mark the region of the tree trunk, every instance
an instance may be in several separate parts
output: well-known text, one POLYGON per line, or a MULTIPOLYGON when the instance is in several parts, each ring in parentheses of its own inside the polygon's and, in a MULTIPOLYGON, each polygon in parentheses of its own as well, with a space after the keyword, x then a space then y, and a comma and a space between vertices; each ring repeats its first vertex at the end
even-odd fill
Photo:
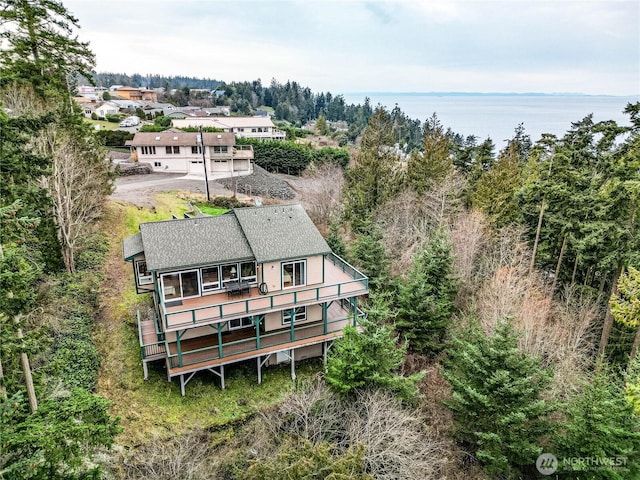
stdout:
POLYGON ((555 292, 563 258, 566 247, 567 240, 567 236, 565 234, 563 241, 560 252, 559 256, 552 286, 551 290, 552 294, 555 292))
POLYGON ((7 396, 6 389, 4 385, 4 377, 1 358, 0 359, 0 400, 6 400, 7 396))
POLYGON ((576 254, 576 258, 574 264, 574 265, 571 282, 571 287, 573 287, 575 283, 576 276, 579 258, 579 255, 576 254))
POLYGON ((536 232, 531 259, 529 270, 529 274, 533 273, 537 251, 543 218, 545 207, 545 200, 543 199, 540 210, 536 232))
MULTIPOLYGON (((23 369, 31 411, 33 413, 37 410, 38 406, 32 377, 31 372, 29 360, 27 355, 24 351, 21 354, 21 361, 23 369)), ((19 340, 23 339, 22 329, 18 328, 17 336, 19 340)), ((16 319, 16 323, 20 320, 16 319)))
POLYGON ((637 329, 636 335, 634 341, 630 354, 629 364, 629 368, 631 368, 631 366, 637 354, 638 349, 640 346, 640 324, 637 329))
MULTIPOLYGON (((610 309, 608 300, 607 303, 607 310, 605 318, 598 352, 601 356, 603 355, 608 342, 609 337, 612 329, 613 321, 613 316, 610 309)), ((619 278, 622 273, 623 268, 621 265, 616 271, 613 278, 613 282, 609 298, 617 293, 618 282, 619 278)))

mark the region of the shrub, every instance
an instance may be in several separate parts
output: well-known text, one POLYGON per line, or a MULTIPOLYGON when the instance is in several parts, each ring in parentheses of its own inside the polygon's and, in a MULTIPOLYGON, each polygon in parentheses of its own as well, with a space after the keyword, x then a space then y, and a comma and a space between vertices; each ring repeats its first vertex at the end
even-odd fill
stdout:
POLYGON ((90 391, 95 387, 97 380, 97 376, 99 365, 99 355, 97 350, 93 344, 90 337, 83 335, 73 335, 71 336, 64 336, 54 343, 53 350, 53 356, 50 366, 54 373, 62 382, 66 387, 71 388, 78 387, 90 391))
POLYGON ((223 208, 231 210, 231 209, 236 208, 246 207, 247 205, 242 202, 234 197, 217 197, 211 200, 211 205, 216 207, 223 208))
POLYGON ((119 123, 123 117, 122 115, 114 114, 116 115, 111 114, 107 114, 106 116, 106 120, 109 122, 114 123, 119 123))

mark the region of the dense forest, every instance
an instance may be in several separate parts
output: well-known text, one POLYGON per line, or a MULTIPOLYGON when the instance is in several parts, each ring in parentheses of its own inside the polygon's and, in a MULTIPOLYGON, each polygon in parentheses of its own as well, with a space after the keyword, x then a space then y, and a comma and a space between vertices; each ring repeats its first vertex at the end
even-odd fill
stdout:
MULTIPOLYGON (((105 276, 119 266, 106 260, 109 251, 118 251, 119 237, 101 222, 130 222, 108 212, 114 178, 99 139, 70 101, 70 78, 91 77, 95 59, 87 46, 70 33, 79 23, 60 3, 52 0, 5 2, 0 17, 9 28, 0 55, 0 447, 0 479, 124 478, 257 479, 327 478, 354 479, 532 479, 556 472, 561 478, 628 479, 640 477, 640 218, 640 102, 626 107, 630 127, 585 116, 560 137, 545 135, 535 143, 519 125, 504 148, 496 152, 492 141, 460 137, 443 126, 435 114, 423 122, 408 119, 399 109, 345 105, 341 95, 316 94, 292 81, 263 88, 259 81, 226 84, 204 79, 201 88, 224 87, 220 102, 272 107, 278 117, 294 124, 313 119, 345 120, 357 141, 351 155, 264 144, 262 155, 273 168, 292 168, 307 181, 299 199, 332 248, 369 276, 370 297, 361 305, 367 315, 333 344, 325 369, 271 395, 272 403, 259 408, 248 402, 257 386, 237 379, 243 390, 225 400, 246 412, 245 416, 227 415, 216 386, 204 379, 196 396, 181 398, 157 370, 136 401, 119 408, 116 391, 126 398, 139 361, 128 291, 116 303, 117 327, 105 328, 105 276), (121 330, 132 345, 109 387, 98 388, 110 347, 121 330), (153 411, 152 421, 141 423, 144 409, 153 411)), ((113 82, 150 86, 152 81, 196 88, 195 79, 113 75, 113 82)), ((134 209, 139 219, 152 213, 134 209)), ((237 377, 252 375, 238 368, 237 377)))

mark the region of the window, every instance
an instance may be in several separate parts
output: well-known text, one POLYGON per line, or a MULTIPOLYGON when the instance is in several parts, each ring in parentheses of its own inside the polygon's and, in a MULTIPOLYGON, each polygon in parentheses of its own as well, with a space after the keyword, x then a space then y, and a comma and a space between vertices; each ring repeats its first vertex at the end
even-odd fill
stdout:
POLYGON ((226 146, 214 146, 213 149, 214 153, 228 153, 228 146, 224 145, 226 146))
MULTIPOLYGON (((306 307, 298 307, 294 309, 294 324, 304 321, 307 319, 306 311, 306 307)), ((291 320, 291 309, 287 309, 282 311, 282 324, 290 324, 291 320)))
POLYGON ((257 281, 256 270, 256 266, 255 262, 247 262, 245 263, 241 263, 240 266, 241 276, 241 280, 247 282, 254 283, 257 281))
POLYGON ((144 154, 156 154, 156 151, 155 146, 142 146, 141 149, 141 153, 144 154))
POLYGON ((237 319, 231 320, 228 323, 228 329, 231 330, 239 329, 243 328, 252 327, 253 323, 249 317, 245 317, 237 319))
POLYGON ((221 266, 222 272, 222 281, 223 287, 227 283, 231 281, 238 281, 238 271, 237 264, 229 264, 221 266))
POLYGON ((151 273, 147 271, 146 261, 142 260, 140 261, 135 261, 138 285, 147 285, 153 283, 153 279, 151 273))
POLYGON ((257 132, 257 129, 256 128, 252 128, 252 132, 255 133, 257 132))
POLYGON ((167 146, 165 147, 166 151, 166 154, 179 154, 180 152, 180 147, 178 146, 167 146))
POLYGON ((301 261, 282 263, 282 284, 283 288, 298 286, 306 284, 305 269, 306 271, 306 260, 301 261))
POLYGON ((220 285, 219 274, 220 276, 219 268, 218 266, 212 267, 202 268, 201 271, 202 288, 203 292, 206 292, 219 289, 220 285))
POLYGON ((194 154, 202 154, 202 146, 192 146, 191 149, 191 153, 194 154))
POLYGON ((170 300, 175 300, 183 298, 189 298, 199 296, 200 292, 198 274, 198 270, 191 270, 193 271, 177 272, 178 273, 162 274, 161 279, 163 296, 165 301, 170 300))
POLYGON ((154 167, 160 167, 162 166, 161 162, 154 162, 154 167))

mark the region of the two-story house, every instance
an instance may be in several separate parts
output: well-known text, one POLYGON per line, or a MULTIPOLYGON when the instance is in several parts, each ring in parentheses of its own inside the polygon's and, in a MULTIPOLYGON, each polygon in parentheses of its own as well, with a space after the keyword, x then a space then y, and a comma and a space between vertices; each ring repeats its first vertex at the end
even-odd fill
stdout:
POLYGON ((138 317, 139 338, 145 379, 148 361, 165 361, 169 380, 179 376, 182 396, 186 385, 196 372, 206 370, 218 375, 224 388, 224 365, 255 359, 260 383, 262 366, 290 361, 292 378, 295 378, 295 360, 326 355, 327 349, 348 324, 356 324, 362 313, 358 308, 358 297, 368 293, 368 279, 356 269, 333 253, 300 205, 239 208, 220 216, 204 216, 140 224, 140 233, 123 239, 123 259, 132 263, 137 293, 151 293, 154 305, 154 318, 142 320, 138 317))
POLYGON ((150 163, 156 172, 188 173, 204 174, 204 164, 208 173, 226 173, 232 175, 243 175, 253 173, 253 147, 249 145, 235 145, 236 137, 229 133, 221 133, 203 132, 202 139, 199 132, 185 132, 174 128, 160 132, 137 132, 132 140, 127 141, 126 145, 130 147, 132 155, 140 161, 150 163))
POLYGON ((173 119, 172 124, 175 128, 196 127, 213 127, 218 128, 226 132, 233 133, 239 138, 249 138, 261 140, 284 140, 287 132, 277 129, 270 118, 266 116, 240 117, 228 116, 230 117, 202 117, 178 119, 173 119))

